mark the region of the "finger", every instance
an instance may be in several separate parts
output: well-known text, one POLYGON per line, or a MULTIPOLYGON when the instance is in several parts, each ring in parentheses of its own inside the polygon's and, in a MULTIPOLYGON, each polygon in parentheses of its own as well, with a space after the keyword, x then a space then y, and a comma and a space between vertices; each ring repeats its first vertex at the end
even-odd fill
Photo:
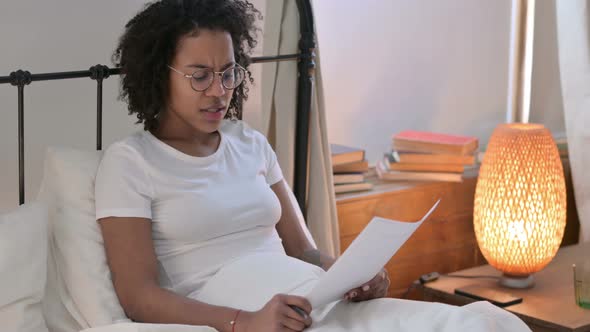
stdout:
POLYGON ((365 285, 360 289, 364 290, 356 297, 351 300, 355 302, 364 301, 376 298, 384 297, 387 292, 388 284, 383 281, 376 283, 372 283, 365 285))
POLYGON ((388 279, 388 274, 386 270, 384 269, 378 273, 372 281, 374 281, 378 283, 381 283, 388 279))
POLYGON ((379 288, 385 283, 385 279, 383 279, 380 277, 379 277, 374 278, 374 279, 359 288, 363 291, 361 292, 369 292, 373 291, 378 288, 379 288))
POLYGON ((390 284, 388 281, 384 281, 377 289, 375 293, 375 296, 379 298, 384 297, 386 297, 388 294, 390 284))
POLYGON ((387 296, 390 284, 388 280, 383 280, 380 284, 376 285, 370 292, 371 293, 370 298, 381 298, 387 296))
POLYGON ((360 301, 372 298, 374 298, 375 289, 379 288, 382 283, 387 279, 388 280, 387 272, 383 269, 372 279, 368 282, 357 288, 351 290, 344 295, 344 299, 357 302, 360 301), (367 296, 367 291, 369 293, 367 296))
POLYGON ((365 284, 358 288, 358 291, 352 294, 351 300, 355 301, 364 300, 371 298, 372 294, 379 288, 380 284, 381 283, 374 280, 373 280, 368 283, 365 284))
POLYGON ((362 294, 362 289, 360 288, 356 288, 347 292, 344 297, 347 300, 352 300, 352 299, 357 297, 361 292, 362 294))
POLYGON ((386 278, 387 277, 383 269, 382 271, 378 273, 375 277, 366 283, 359 287, 360 291, 366 292, 380 285, 386 278))
POLYGON ((391 284, 390 280, 391 279, 387 278, 384 283, 384 287, 387 291, 388 290, 391 284))
POLYGON ((375 278, 369 282, 365 284, 358 288, 361 290, 361 293, 364 293, 372 291, 377 288, 379 287, 379 286, 383 281, 384 280, 377 278, 375 278))
POLYGON ((379 286, 379 290, 378 294, 383 295, 380 297, 386 296, 389 291, 389 287, 390 283, 389 284, 389 279, 387 279, 379 286))
POLYGON ((284 310, 283 314, 287 317, 297 320, 301 322, 306 326, 310 326, 312 322, 310 315, 309 315, 304 312, 303 311, 303 316, 292 307, 288 306, 286 310, 284 310))
POLYGON ((302 322, 298 320, 287 317, 285 317, 281 320, 281 324, 285 327, 290 330, 297 331, 303 331, 306 327, 306 325, 302 322))
POLYGON ((305 298, 300 296, 288 295, 285 298, 286 305, 287 304, 296 306, 305 311, 305 313, 309 315, 312 311, 312 307, 309 301, 305 298))
POLYGON ((351 301, 356 302, 365 301, 371 299, 375 288, 373 288, 373 291, 368 291, 359 293, 356 297, 352 298, 351 301))

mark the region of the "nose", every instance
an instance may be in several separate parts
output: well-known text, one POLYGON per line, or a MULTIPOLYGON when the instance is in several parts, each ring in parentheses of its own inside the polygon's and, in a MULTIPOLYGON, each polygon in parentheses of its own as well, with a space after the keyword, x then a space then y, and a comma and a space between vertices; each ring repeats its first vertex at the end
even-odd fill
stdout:
POLYGON ((213 81, 209 87, 206 91, 206 95, 216 97, 220 97, 226 94, 226 90, 222 83, 222 81, 221 74, 216 74, 213 81))

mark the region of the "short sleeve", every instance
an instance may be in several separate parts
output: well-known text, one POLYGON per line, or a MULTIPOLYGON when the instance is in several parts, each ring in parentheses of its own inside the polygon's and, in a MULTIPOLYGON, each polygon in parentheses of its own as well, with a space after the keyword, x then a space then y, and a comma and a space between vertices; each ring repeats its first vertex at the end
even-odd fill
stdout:
POLYGON ((283 174, 278 162, 276 154, 270 145, 265 137, 261 135, 263 138, 262 147, 263 151, 266 161, 266 180, 267 184, 272 185, 276 184, 278 182, 283 179, 283 174))
POLYGON ((98 169, 95 185, 96 220, 107 217, 129 217, 152 218, 151 209, 151 203, 153 195, 151 184, 146 168, 146 163, 136 150, 121 144, 115 144, 106 151, 98 169))

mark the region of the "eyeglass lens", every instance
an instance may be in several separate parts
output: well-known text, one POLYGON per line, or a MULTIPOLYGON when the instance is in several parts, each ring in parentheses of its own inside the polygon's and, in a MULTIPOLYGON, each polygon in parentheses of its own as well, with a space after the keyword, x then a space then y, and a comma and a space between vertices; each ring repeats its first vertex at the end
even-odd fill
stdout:
MULTIPOLYGON (((207 90, 213 82, 216 74, 211 69, 207 68, 203 68, 195 71, 192 76, 191 81, 191 85, 194 90, 201 91, 207 90)), ((233 89, 239 86, 243 81, 245 77, 245 72, 243 68, 237 67, 232 67, 225 70, 221 75, 221 81, 224 88, 229 89, 233 89)))

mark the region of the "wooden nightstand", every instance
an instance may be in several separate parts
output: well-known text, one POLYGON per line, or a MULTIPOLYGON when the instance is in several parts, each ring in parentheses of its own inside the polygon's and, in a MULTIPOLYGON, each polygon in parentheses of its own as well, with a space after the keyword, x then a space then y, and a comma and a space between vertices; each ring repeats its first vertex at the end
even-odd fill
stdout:
MULTIPOLYGON (((441 182, 383 182, 370 175, 368 180, 374 184, 374 189, 366 192, 340 194, 336 196, 340 233, 341 252, 343 252, 374 216, 404 221, 415 221, 420 219, 439 197, 442 202, 434 213, 399 250, 386 266, 392 282, 388 294, 393 297, 400 297, 414 281, 424 274, 436 271, 442 274, 482 265, 487 263, 479 250, 473 228, 473 204, 477 179, 477 169, 466 170, 462 183, 441 182)), ((562 246, 578 243, 579 223, 576 209, 568 160, 563 159, 567 190, 567 222, 562 246)), ((421 291, 409 293, 409 298, 422 299, 421 291)))
MULTIPOLYGON (((344 251, 374 216, 403 221, 415 221, 420 219, 440 197, 441 203, 430 219, 426 221, 400 249, 386 266, 391 279, 389 296, 400 297, 411 284, 423 274, 435 271, 446 273, 484 264, 486 263, 480 252, 475 238, 472 219, 477 170, 466 172, 464 181, 460 183, 442 182, 382 182, 373 177, 369 179, 375 186, 372 191, 337 195, 337 204, 340 232, 341 251, 344 251)), ((413 294, 412 298, 420 298, 420 294, 413 294)))
MULTIPOLYGON (((423 285, 425 300, 461 305, 475 301, 466 297, 454 294, 456 288, 474 284, 480 285, 512 294, 523 298, 522 303, 506 307, 507 310, 516 314, 534 331, 590 331, 590 310, 581 308, 575 305, 572 269, 572 265, 577 258, 586 257, 590 254, 590 242, 578 245, 573 245, 561 248, 556 256, 546 268, 535 274, 535 287, 528 289, 510 289, 499 286, 496 280, 490 279, 474 279, 443 277, 436 281, 423 285)), ((455 272, 450 274, 468 275, 501 276, 500 272, 488 265, 455 272)))

